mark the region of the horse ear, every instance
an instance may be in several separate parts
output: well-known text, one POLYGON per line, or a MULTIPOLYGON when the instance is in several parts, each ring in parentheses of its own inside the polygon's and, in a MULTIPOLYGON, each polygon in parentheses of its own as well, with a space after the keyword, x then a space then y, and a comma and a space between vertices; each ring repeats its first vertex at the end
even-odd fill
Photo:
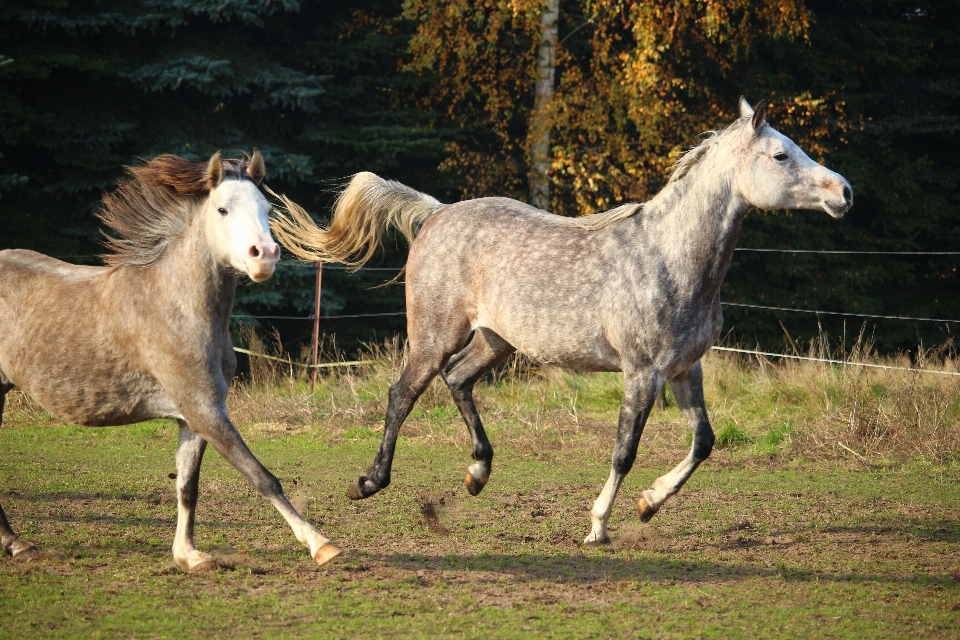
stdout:
POLYGON ((739 107, 740 117, 750 117, 754 115, 754 111, 745 97, 741 96, 739 100, 739 107))
POLYGON ((208 163, 207 176, 207 184, 209 189, 212 190, 218 187, 223 180, 224 174, 223 166, 221 158, 221 151, 217 150, 211 157, 208 163))
POLYGON ((751 121, 754 131, 757 132, 766 124, 766 101, 761 101, 753 111, 751 121))
POLYGON ((246 176, 256 184, 259 186, 265 175, 265 164, 262 155, 259 150, 255 147, 250 161, 246 168, 246 176))

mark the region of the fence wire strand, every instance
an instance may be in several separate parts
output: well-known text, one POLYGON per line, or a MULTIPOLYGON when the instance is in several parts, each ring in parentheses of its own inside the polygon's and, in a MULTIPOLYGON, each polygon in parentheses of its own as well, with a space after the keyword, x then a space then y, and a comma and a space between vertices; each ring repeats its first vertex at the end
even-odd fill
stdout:
POLYGON ((912 368, 851 361, 815 358, 808 356, 802 356, 791 354, 786 354, 742 349, 736 348, 712 346, 713 350, 787 359, 817 362, 847 366, 852 366, 881 369, 954 376, 960 376, 960 372, 940 371, 936 370, 912 368))

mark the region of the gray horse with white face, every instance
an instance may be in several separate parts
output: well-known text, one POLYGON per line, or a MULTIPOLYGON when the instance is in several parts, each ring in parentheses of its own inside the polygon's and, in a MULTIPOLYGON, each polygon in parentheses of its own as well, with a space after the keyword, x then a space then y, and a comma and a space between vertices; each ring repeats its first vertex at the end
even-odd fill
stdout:
MULTIPOLYGON (((262 156, 256 149, 250 159, 223 160, 219 151, 205 164, 166 154, 129 169, 130 178, 105 197, 99 218, 111 230, 105 267, 71 265, 28 250, 0 251, 0 419, 6 394, 15 386, 60 419, 89 426, 124 425, 150 419, 176 419, 179 425, 177 464, 178 521, 172 549, 175 561, 185 572, 216 568, 214 557, 195 548, 194 529, 200 466, 208 442, 275 506, 318 564, 324 564, 341 553, 290 505, 278 480, 253 456, 227 416, 226 397, 237 364, 228 327, 239 275, 261 283, 272 276, 281 251, 269 232, 268 213, 271 207, 258 188, 266 172, 262 156)), ((0 506, 0 549, 14 556, 32 551, 34 545, 16 536, 0 506)))
POLYGON ((466 474, 467 489, 476 496, 489 480, 493 454, 471 394, 479 378, 516 350, 545 363, 582 371, 623 371, 624 391, 610 475, 592 510, 592 529, 585 543, 608 543, 607 523, 617 491, 633 464, 643 427, 660 388, 669 380, 679 407, 694 430, 689 456, 640 495, 637 505, 641 520, 648 521, 711 453, 714 437, 705 408, 700 360, 719 336, 722 325, 720 286, 730 265, 743 218, 751 208, 821 210, 838 219, 852 206, 852 187, 843 177, 811 160, 796 144, 766 124, 764 107, 753 109, 741 98, 739 118, 723 132, 714 132, 680 159, 666 187, 646 204, 629 204, 594 216, 563 218, 508 198, 485 198, 447 205, 402 185, 365 172, 355 176, 339 198, 329 227, 320 227, 292 203, 286 203, 291 217, 276 218, 271 226, 279 240, 301 259, 344 262, 357 266, 370 258, 388 224, 398 227, 411 241, 406 280, 409 358, 400 380, 390 388, 384 435, 372 467, 350 487, 350 498, 366 498, 388 485, 398 428, 435 375, 442 374, 474 440, 473 463, 466 474))

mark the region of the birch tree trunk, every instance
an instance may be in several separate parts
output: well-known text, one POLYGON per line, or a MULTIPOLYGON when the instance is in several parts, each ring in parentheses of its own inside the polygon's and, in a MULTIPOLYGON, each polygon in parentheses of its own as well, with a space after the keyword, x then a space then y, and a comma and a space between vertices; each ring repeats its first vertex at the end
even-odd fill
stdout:
POLYGON ((550 142, 551 138, 550 105, 554 95, 556 60, 556 52, 558 44, 558 34, 559 0, 545 0, 541 17, 541 39, 538 47, 537 64, 537 74, 535 90, 535 103, 530 122, 530 171, 529 175, 530 199, 532 205, 542 209, 548 209, 550 205, 550 142))

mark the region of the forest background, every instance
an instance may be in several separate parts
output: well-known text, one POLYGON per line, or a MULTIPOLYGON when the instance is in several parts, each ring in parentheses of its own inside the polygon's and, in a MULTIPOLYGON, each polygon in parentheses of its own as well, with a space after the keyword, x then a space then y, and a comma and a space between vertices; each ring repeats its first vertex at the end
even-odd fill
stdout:
MULTIPOLYGON (((266 157, 268 186, 293 198, 321 219, 328 214, 333 191, 352 173, 366 169, 449 201, 500 194, 539 204, 560 215, 588 215, 629 200, 644 201, 664 186, 673 162, 707 130, 722 128, 735 118, 739 95, 768 102, 771 123, 855 186, 856 205, 842 222, 815 212, 753 211, 747 216, 739 246, 749 248, 904 252, 960 250, 960 6, 954 1, 815 0, 629 1, 621 0, 432 0, 325 2, 285 0, 44 0, 0 5, 0 248, 29 248, 74 262, 98 264, 100 232, 95 214, 102 192, 114 188, 124 166, 166 152, 202 161, 221 148, 231 156, 258 146, 266 157)), ((959 256, 738 252, 723 288, 723 302, 877 315, 960 320, 959 256)), ((951 339, 958 323, 872 319, 727 306, 725 340, 777 350, 826 330, 836 341, 851 340, 864 327, 882 352, 935 346, 951 339)), ((352 275, 330 268, 324 269, 323 328, 347 351, 404 331, 404 316, 335 317, 403 311, 403 285, 380 286, 395 273, 372 270, 352 275)), ((306 318, 313 310, 314 270, 308 266, 285 263, 267 285, 241 286, 236 314, 306 318)), ((309 320, 247 319, 277 328, 288 348, 309 339, 309 320)), ((394 238, 374 267, 402 267, 407 247, 394 238)))

